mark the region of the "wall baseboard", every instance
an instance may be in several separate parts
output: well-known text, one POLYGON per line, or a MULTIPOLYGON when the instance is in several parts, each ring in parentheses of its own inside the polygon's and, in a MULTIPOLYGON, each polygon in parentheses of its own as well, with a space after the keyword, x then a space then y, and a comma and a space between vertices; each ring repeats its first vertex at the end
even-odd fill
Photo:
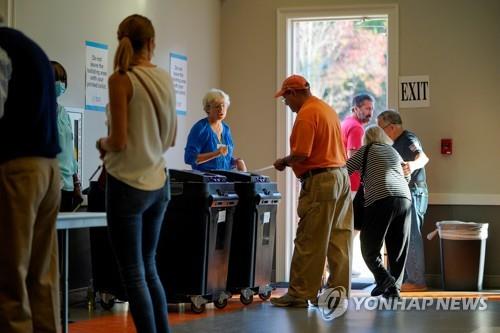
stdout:
POLYGON ((491 206, 500 206, 500 195, 496 194, 481 194, 453 193, 429 193, 429 204, 434 205, 477 205, 482 206, 486 205, 491 206))
MULTIPOLYGON (((485 275, 483 279, 483 291, 490 289, 496 290, 500 290, 500 275, 485 275)), ((425 276, 427 283, 429 287, 438 289, 442 289, 441 276, 441 274, 426 274, 425 276)))

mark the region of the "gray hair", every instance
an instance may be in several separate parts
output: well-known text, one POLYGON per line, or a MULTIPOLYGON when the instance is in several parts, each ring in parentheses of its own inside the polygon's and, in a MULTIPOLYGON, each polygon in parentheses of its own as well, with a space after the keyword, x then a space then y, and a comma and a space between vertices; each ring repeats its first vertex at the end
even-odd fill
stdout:
POLYGON ((387 124, 402 125, 402 120, 400 115, 397 111, 390 109, 385 111, 384 111, 377 116, 377 118, 383 121, 387 124))
POLYGON ((211 88, 205 95, 202 101, 202 104, 205 111, 206 111, 210 108, 210 104, 215 100, 219 99, 223 99, 228 108, 230 104, 230 98, 228 94, 227 94, 223 91, 219 89, 211 88))
POLYGON ((392 145, 393 141, 387 135, 382 128, 376 125, 370 125, 365 129, 365 133, 363 139, 363 144, 365 145, 373 143, 382 143, 392 145))

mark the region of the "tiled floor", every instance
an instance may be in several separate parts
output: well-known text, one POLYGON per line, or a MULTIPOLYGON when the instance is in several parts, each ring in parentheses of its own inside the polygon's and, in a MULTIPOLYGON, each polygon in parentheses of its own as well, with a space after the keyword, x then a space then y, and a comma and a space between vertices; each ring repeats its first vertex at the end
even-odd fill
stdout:
MULTIPOLYGON (((315 307, 304 309, 276 308, 256 297, 251 305, 245 306, 239 302, 238 295, 232 298, 225 309, 217 309, 209 305, 206 312, 201 314, 190 313, 189 306, 183 307, 173 306, 169 307, 169 320, 173 332, 238 332, 276 332, 280 333, 297 332, 449 332, 500 333, 500 291, 478 293, 468 292, 459 293, 453 292, 432 291, 423 293, 402 293, 403 299, 401 304, 392 309, 384 308, 376 305, 377 300, 369 297, 369 290, 354 291, 347 312, 343 315, 332 320, 326 320, 324 309, 315 307), (474 310, 470 308, 465 310, 461 302, 466 299, 479 306, 474 310), (478 303, 477 297, 483 297, 482 303, 478 303), (452 298, 459 299, 455 305, 452 298), (423 306, 427 307, 425 311, 422 310, 423 306), (442 308, 448 306, 448 311, 442 308), (437 306, 439 300, 441 305, 437 306)), ((135 329, 130 316, 127 311, 127 303, 116 304, 112 311, 98 309, 89 313, 84 304, 72 307, 70 316, 77 321, 69 326, 69 333, 134 333, 135 329)), ((277 289, 272 296, 283 294, 286 289, 277 289)))

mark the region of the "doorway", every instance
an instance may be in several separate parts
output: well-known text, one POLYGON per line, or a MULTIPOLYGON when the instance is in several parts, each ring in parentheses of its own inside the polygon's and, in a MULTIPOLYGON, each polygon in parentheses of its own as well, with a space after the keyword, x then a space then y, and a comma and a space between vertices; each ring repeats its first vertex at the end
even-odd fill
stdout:
MULTIPOLYGON (((397 97, 397 5, 384 6, 336 7, 305 9, 278 9, 278 60, 277 85, 289 74, 301 74, 310 82, 312 93, 325 101, 337 111, 341 120, 351 113, 351 100, 354 95, 360 93, 368 93, 375 98, 375 109, 374 120, 377 113, 396 105, 397 97)), ((284 198, 277 230, 277 255, 276 272, 278 281, 287 280, 298 218, 295 212, 300 186, 290 169, 285 173, 281 173, 278 178, 284 198)), ((289 153, 288 139, 294 122, 294 113, 282 111, 277 113, 278 134, 277 143, 278 156, 283 156, 289 153)), ((353 245, 353 270, 358 271, 362 276, 371 277, 371 273, 367 269, 361 256, 358 236, 353 245)), ((276 106, 282 109, 286 106, 276 106)))

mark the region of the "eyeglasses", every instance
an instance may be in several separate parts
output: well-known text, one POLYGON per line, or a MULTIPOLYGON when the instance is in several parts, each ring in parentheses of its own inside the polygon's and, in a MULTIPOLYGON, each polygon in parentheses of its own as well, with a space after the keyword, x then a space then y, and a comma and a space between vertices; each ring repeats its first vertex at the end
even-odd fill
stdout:
POLYGON ((291 94, 293 90, 289 89, 285 91, 282 96, 281 101, 283 104, 288 105, 288 103, 286 97, 291 94))
POLYGON ((389 123, 383 126, 380 127, 384 130, 389 126, 393 124, 391 123, 389 123))
POLYGON ((218 110, 219 109, 223 109, 226 105, 225 103, 221 103, 219 104, 211 104, 209 105, 210 109, 218 110))

